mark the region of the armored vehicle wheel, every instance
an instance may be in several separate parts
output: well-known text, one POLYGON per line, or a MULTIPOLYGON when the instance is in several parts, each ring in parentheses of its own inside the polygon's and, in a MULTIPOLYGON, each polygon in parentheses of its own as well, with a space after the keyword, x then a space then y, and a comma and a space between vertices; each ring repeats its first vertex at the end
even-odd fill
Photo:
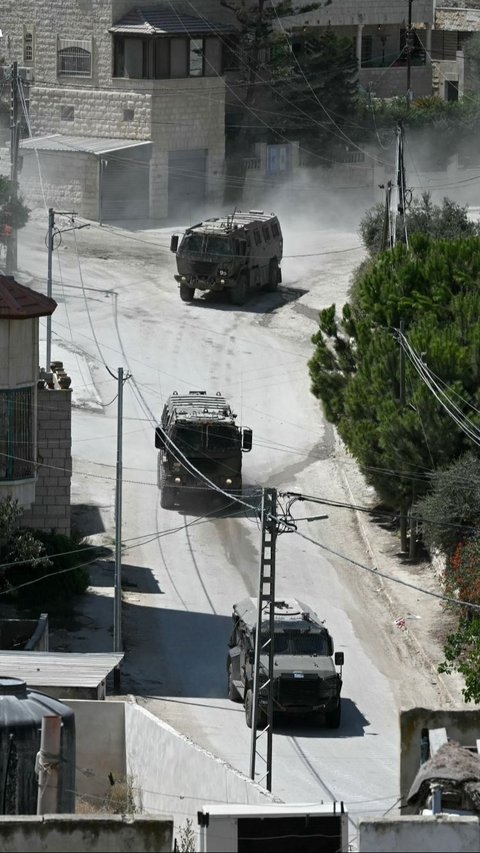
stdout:
POLYGON ((173 508, 174 502, 174 490, 171 486, 167 486, 163 485, 161 492, 161 498, 160 502, 162 508, 169 509, 173 508))
POLYGON ((244 702, 246 722, 248 728, 252 728, 253 718, 253 693, 250 688, 246 693, 244 702))
POLYGON ((338 728, 340 726, 341 718, 341 701, 339 698, 338 704, 335 709, 331 711, 326 713, 325 718, 327 728, 334 729, 338 728))
POLYGON ((190 287, 186 283, 180 282, 180 297, 182 301, 187 302, 191 302, 194 298, 195 289, 190 287))
POLYGON ((268 281, 265 287, 265 291, 272 292, 277 290, 280 277, 279 273, 280 273, 279 267, 277 259, 273 258, 270 262, 269 267, 269 272, 268 281))
POLYGON ((241 698, 236 687, 232 684, 232 666, 230 662, 228 669, 228 698, 232 701, 239 702, 241 698))
POLYGON ((238 280, 235 284, 231 289, 231 302, 236 305, 243 305, 246 300, 248 291, 248 275, 246 271, 243 271, 239 276, 238 280))

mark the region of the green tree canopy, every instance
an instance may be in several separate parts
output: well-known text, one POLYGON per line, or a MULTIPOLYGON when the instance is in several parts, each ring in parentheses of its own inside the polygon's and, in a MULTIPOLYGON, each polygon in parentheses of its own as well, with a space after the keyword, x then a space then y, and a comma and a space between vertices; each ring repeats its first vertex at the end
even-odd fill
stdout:
POLYGON ((480 409, 480 237, 457 240, 435 240, 419 233, 411 239, 409 250, 403 243, 378 256, 357 280, 349 303, 338 320, 336 334, 331 334, 331 317, 325 316, 325 332, 320 316, 320 329, 313 338, 315 350, 309 364, 313 393, 322 401, 326 415, 337 427, 348 448, 379 495, 392 506, 406 507, 428 491, 432 472, 446 466, 472 447, 471 441, 446 412, 427 381, 422 378, 405 355, 405 405, 400 406, 400 345, 397 331, 403 319, 406 339, 453 398, 461 413, 477 424, 480 416, 469 408, 470 404, 480 409))

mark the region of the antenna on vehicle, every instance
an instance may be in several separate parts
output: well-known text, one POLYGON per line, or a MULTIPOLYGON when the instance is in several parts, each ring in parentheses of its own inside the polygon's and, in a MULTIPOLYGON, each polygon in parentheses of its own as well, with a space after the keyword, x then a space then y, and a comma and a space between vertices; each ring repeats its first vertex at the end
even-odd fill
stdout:
POLYGON ((237 211, 237 207, 235 204, 233 212, 230 218, 230 225, 229 222, 229 218, 227 215, 227 227, 229 228, 233 228, 233 223, 235 214, 237 211))

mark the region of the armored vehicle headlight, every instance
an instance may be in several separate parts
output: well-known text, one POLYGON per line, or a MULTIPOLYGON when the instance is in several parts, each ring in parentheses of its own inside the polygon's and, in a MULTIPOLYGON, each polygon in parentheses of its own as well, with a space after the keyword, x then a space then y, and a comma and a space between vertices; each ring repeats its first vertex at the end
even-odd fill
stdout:
POLYGON ((225 482, 226 482, 226 485, 232 485, 232 480, 229 478, 227 478, 225 482))
POLYGON ((175 477, 174 483, 175 482, 176 484, 180 484, 181 482, 181 478, 179 477, 175 477))
POLYGON ((220 269, 219 271, 219 275, 222 276, 226 276, 228 273, 228 271, 224 269, 220 269))

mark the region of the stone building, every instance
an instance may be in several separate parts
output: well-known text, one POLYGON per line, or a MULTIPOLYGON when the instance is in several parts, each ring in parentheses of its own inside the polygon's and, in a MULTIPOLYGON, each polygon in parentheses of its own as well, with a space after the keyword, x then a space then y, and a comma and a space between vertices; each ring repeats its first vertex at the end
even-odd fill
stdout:
POLYGON ((70 535, 71 428, 71 391, 51 373, 44 373, 44 378, 40 377, 38 366, 39 348, 39 317, 51 315, 56 307, 55 301, 20 284, 8 276, 0 276, 0 501, 8 497, 14 498, 23 509, 22 525, 70 535))
POLYGON ((20 186, 29 201, 39 201, 98 220, 178 217, 193 218, 211 201, 222 196, 225 127, 225 82, 223 76, 223 57, 232 29, 219 2, 204 0, 193 5, 186 0, 173 3, 149 0, 147 8, 136 8, 131 0, 5 0, 2 6, 2 55, 6 66, 17 60, 22 78, 21 100, 28 109, 31 139, 22 141, 20 186))
POLYGON ((406 95, 409 88, 411 98, 435 95, 446 100, 456 100, 463 95, 464 76, 463 59, 463 45, 472 33, 480 31, 480 10, 477 4, 467 0, 406 0, 396 3, 389 0, 333 0, 305 13, 287 19, 279 25, 302 31, 306 28, 321 30, 330 25, 337 34, 353 41, 359 74, 359 81, 363 89, 374 96, 384 98, 406 95), (409 15, 412 34, 409 37, 409 15))

